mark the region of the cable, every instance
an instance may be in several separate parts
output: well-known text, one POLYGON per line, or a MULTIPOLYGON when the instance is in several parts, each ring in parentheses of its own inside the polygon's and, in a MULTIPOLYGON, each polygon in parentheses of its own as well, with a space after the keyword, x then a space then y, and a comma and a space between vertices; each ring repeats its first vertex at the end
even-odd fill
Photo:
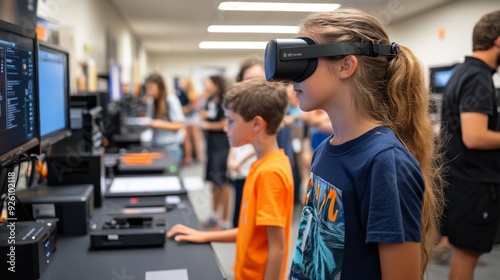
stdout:
MULTIPOLYGON (((15 199, 19 206, 18 208, 21 208, 26 219, 29 220, 34 220, 32 216, 33 215, 29 215, 22 203, 15 194, 15 199)), ((17 164, 17 169, 16 180, 14 184, 14 186, 18 187, 17 186, 17 185, 19 177, 20 166, 22 162, 21 159, 17 164)), ((14 172, 15 166, 13 166, 11 172, 14 172)), ((30 157, 27 157, 23 159, 26 159, 30 157)))
POLYGON ((37 176, 37 165, 38 159, 35 157, 31 157, 30 160, 31 171, 29 177, 27 181, 27 188, 31 189, 32 188, 38 183, 35 179, 37 176))
POLYGON ((8 187, 7 180, 8 168, 6 167, 0 167, 0 196, 6 196, 8 187))

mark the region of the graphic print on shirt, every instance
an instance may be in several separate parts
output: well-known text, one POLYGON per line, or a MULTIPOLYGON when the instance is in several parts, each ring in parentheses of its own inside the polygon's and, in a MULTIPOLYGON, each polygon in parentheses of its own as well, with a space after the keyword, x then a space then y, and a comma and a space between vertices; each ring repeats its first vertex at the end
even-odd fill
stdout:
POLYGON ((207 105, 207 119, 214 120, 218 119, 217 118, 218 110, 217 105, 215 102, 211 101, 209 101, 207 105))
POLYGON ((295 280, 312 279, 340 279, 342 269, 344 250, 345 224, 344 211, 342 196, 342 191, 311 172, 308 182, 308 186, 304 199, 303 213, 300 223, 297 243, 290 273, 290 279, 295 280))

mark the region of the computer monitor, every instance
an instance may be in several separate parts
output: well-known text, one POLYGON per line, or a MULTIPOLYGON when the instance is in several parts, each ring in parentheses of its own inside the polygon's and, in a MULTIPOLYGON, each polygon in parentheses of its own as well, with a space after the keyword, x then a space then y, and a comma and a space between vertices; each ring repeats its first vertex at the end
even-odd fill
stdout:
POLYGON ((438 67, 434 67, 429 69, 430 71, 430 84, 432 93, 437 94, 441 94, 446 86, 454 71, 455 67, 455 65, 449 65, 451 66, 438 67))
POLYGON ((41 150, 45 151, 53 144, 71 135, 69 116, 69 98, 70 94, 69 81, 69 55, 67 51, 55 45, 42 42, 38 42, 38 63, 39 115, 41 150))
POLYGON ((108 82, 109 92, 109 101, 112 102, 118 101, 122 99, 123 95, 121 86, 120 67, 116 64, 110 63, 109 70, 108 82))
POLYGON ((39 144, 38 133, 37 129, 38 123, 37 116, 37 92, 35 56, 35 37, 27 37, 21 32, 16 32, 18 27, 7 22, 0 21, 0 166, 4 166, 23 153, 29 153, 29 149, 37 149, 39 144))

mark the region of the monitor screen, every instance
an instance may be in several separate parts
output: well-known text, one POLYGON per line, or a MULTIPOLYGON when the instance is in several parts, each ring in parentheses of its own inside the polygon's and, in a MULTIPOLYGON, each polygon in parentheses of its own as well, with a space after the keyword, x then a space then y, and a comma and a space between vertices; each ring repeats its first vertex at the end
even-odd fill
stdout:
POLYGON ((123 95, 121 87, 120 71, 120 67, 119 66, 115 64, 111 64, 110 66, 109 75, 109 101, 112 102, 118 101, 122 99, 123 95))
POLYGON ((0 164, 5 164, 16 156, 38 145, 37 130, 37 122, 35 70, 35 39, 22 36, 7 29, 9 25, 0 21, 0 164))
POLYGON ((69 76, 68 53, 60 48, 46 43, 40 42, 38 48, 38 72, 39 108, 40 138, 41 136, 42 149, 68 136, 70 132, 69 123, 69 76))
POLYGON ((440 67, 430 68, 430 77, 431 87, 432 93, 442 93, 453 73, 455 68, 454 69, 455 64, 450 66, 440 67))

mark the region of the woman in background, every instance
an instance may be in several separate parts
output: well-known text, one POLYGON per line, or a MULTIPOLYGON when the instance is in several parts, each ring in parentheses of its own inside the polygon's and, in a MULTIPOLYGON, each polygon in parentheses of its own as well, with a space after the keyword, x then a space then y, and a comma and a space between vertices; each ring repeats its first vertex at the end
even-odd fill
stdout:
POLYGON ((162 76, 157 73, 151 73, 146 79, 145 83, 146 95, 144 99, 147 109, 148 116, 153 118, 149 126, 153 129, 152 148, 160 148, 175 159, 176 164, 180 164, 182 157, 182 150, 181 146, 184 141, 185 132, 184 127, 184 115, 182 111, 182 107, 178 97, 176 95, 167 93, 166 85, 162 76))
POLYGON ((226 133, 224 131, 225 121, 224 111, 222 106, 223 96, 226 90, 226 79, 221 75, 209 76, 205 81, 205 92, 207 97, 207 101, 204 109, 201 113, 202 122, 201 126, 205 133, 206 145, 206 154, 207 158, 206 165, 206 174, 205 179, 212 183, 213 207, 213 212, 208 220, 203 226, 207 229, 227 229, 233 227, 228 219, 230 188, 229 180, 226 175, 227 169, 227 161, 229 150, 229 144, 226 133), (222 210, 222 216, 218 215, 218 210, 222 210))
POLYGON ((179 99, 181 100, 182 108, 185 118, 186 137, 184 143, 184 150, 183 165, 189 166, 194 158, 197 163, 202 162, 201 147, 202 136, 199 129, 200 115, 199 117, 200 110, 200 106, 198 98, 198 94, 194 89, 193 83, 190 78, 183 78, 179 80, 178 88, 179 92, 179 99))

